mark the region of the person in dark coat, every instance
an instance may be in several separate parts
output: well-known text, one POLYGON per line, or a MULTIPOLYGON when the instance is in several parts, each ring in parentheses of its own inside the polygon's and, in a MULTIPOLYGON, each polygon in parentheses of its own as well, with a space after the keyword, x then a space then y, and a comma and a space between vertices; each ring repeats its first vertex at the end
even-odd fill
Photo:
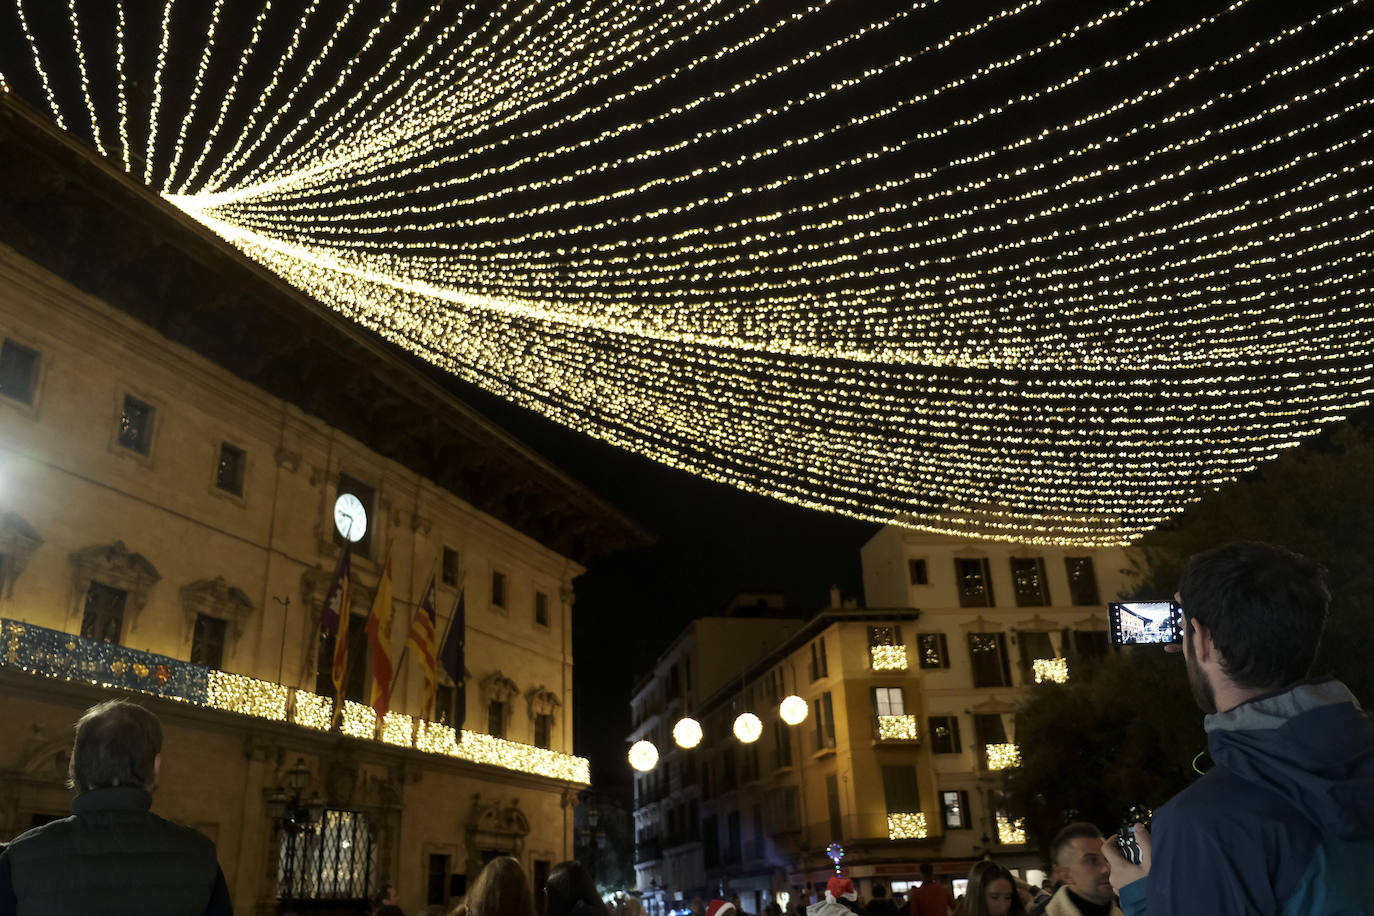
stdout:
POLYGON ((71 816, 31 829, 13 840, 0 857, 0 916, 101 916, 136 912, 144 916, 232 916, 231 898, 212 842, 197 831, 154 815, 150 809, 161 766, 162 731, 156 716, 141 706, 125 700, 110 700, 92 707, 77 721, 68 782, 77 792, 71 816))
POLYGON ((872 896, 865 908, 867 916, 898 916, 898 908, 889 896, 886 886, 875 881, 872 885, 872 896))

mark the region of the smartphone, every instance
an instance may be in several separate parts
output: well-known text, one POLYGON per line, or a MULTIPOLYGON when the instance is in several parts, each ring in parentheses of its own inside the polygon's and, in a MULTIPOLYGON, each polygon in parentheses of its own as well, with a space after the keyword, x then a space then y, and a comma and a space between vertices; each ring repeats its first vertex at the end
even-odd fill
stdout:
POLYGON ((1119 646, 1146 644, 1180 643, 1182 639, 1181 606, 1173 601, 1141 601, 1137 602, 1110 603, 1108 609, 1112 644, 1119 646))

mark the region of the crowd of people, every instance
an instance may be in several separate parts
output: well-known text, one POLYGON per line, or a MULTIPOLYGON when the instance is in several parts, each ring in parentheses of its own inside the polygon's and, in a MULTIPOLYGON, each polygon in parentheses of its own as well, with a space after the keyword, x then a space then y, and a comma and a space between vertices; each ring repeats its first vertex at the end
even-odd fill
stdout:
MULTIPOLYGON (((998 862, 981 861, 968 874, 966 892, 958 902, 928 864, 907 901, 895 902, 879 884, 863 904, 851 879, 835 876, 805 916, 1175 916, 1349 916, 1374 913, 1363 876, 1374 859, 1374 722, 1340 681, 1308 678, 1324 628, 1330 597, 1318 564, 1285 549, 1266 544, 1234 543, 1193 558, 1174 596, 1183 608, 1183 653, 1189 685, 1203 713, 1212 768, 1155 812, 1152 828, 1133 826, 1139 853, 1127 861, 1116 842, 1088 823, 1068 824, 1050 844, 1054 885, 1031 889, 998 862)), ((161 766, 162 730, 155 715, 135 703, 114 699, 91 708, 76 724, 69 774, 76 793, 71 816, 25 832, 0 853, 0 916, 229 916, 233 910, 214 846, 203 834, 150 813, 161 766)), ((426 908, 424 916, 612 916, 585 869, 573 861, 555 866, 547 880, 545 912, 537 913, 531 884, 517 859, 503 857, 486 864, 456 909, 426 908)), ((747 916, 737 900, 694 901, 693 916, 747 916)), ((390 887, 372 911, 378 916, 405 916, 390 887)), ((773 902, 766 916, 794 916, 773 902)))

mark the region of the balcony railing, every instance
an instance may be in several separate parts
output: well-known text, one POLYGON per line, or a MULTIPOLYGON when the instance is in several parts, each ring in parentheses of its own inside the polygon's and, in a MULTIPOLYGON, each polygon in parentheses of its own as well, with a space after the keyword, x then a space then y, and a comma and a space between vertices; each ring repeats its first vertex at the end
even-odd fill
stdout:
MULTIPOLYGON (((195 665, 188 662, 8 619, 0 619, 0 665, 35 675, 139 692, 271 721, 285 722, 313 730, 330 731, 333 721, 333 700, 301 689, 195 665)), ((465 730, 460 735, 450 726, 389 711, 380 724, 372 707, 346 700, 338 724, 341 734, 583 785, 590 784, 589 762, 582 758, 465 730)))

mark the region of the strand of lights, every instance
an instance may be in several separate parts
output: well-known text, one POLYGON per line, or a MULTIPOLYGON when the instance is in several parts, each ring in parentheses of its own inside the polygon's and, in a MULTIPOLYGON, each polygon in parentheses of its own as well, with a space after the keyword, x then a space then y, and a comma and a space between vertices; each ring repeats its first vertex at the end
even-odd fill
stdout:
POLYGON ((907 670, 909 665, 906 647, 902 645, 882 645, 870 647, 871 668, 876 671, 897 670, 907 670))
POLYGON ((125 24, 125 15, 124 0, 116 0, 116 88, 118 111, 118 131, 123 167, 126 173, 131 173, 130 146, 128 135, 128 109, 126 91, 125 24))
MULTIPOLYGON (((212 12, 206 40, 200 59, 196 76, 192 86, 189 102, 178 132, 171 165, 168 171, 168 178, 163 187, 164 192, 170 191, 170 179, 177 171, 186 146, 187 134, 196 111, 196 106, 204 81, 205 75, 213 50, 223 4, 223 0, 215 0, 212 12)), ((68 0, 74 4, 75 0, 68 0)))
POLYGON ((928 835, 927 825, 924 813, 920 812, 911 813, 891 813, 887 814, 888 834, 890 840, 911 839, 925 839, 928 835))
POLYGON ((914 741, 918 739, 918 717, 911 714, 901 714, 897 715, 881 715, 877 716, 878 736, 880 740, 899 740, 914 741))
POLYGON ((1003 812, 997 812, 996 820, 999 843, 1005 845, 1023 845, 1028 841, 1024 825, 1024 820, 1020 819, 1013 821, 1003 812))
POLYGON ((159 44, 156 67, 153 79, 153 96, 149 118, 143 177, 143 183, 149 187, 152 183, 152 171, 155 160, 155 151, 163 89, 163 74, 167 59, 172 11, 175 0, 166 0, 162 17, 161 39, 159 44))
POLYGON ((1012 768, 1020 765, 1021 759, 1018 745, 1012 743, 986 744, 987 765, 988 769, 994 771, 1012 768))
POLYGON ((42 61, 35 38, 29 26, 24 10, 23 0, 15 0, 16 13, 24 35, 31 51, 34 65, 48 103, 49 110, 52 114, 55 123, 61 129, 66 130, 67 128, 60 109, 53 94, 52 87, 42 61))
MULTIPOLYGON (((679 467, 756 492, 922 530, 1088 546, 1124 543, 1219 485, 1367 402, 1373 392, 1367 42, 1364 0, 1257 13, 1247 0, 1160 14, 1154 7, 1126 1, 1079 13, 1045 2, 1009 2, 951 28, 932 0, 863 12, 847 0, 824 0, 773 21, 754 2, 656 3, 635 19, 615 0, 588 10, 564 0, 532 8, 506 2, 461 27, 396 24, 391 0, 351 0, 326 14, 311 7, 280 61, 207 67, 217 34, 170 40, 172 0, 163 5, 144 175, 196 193, 175 200, 237 246, 335 309, 454 372, 568 425, 679 467), (187 110, 164 128, 165 72, 198 74, 187 110), (238 132, 228 156, 206 139, 200 100, 223 99, 209 137, 238 132), (358 73, 364 49, 410 49, 371 74, 358 73), (1037 37, 974 60, 985 33, 1037 37), (877 38, 897 30, 934 36, 916 52, 877 38), (276 73, 313 73, 279 94, 276 73), (230 107, 227 98, 257 92, 259 105, 230 107)), ((74 0, 56 10, 69 21, 76 58, 65 71, 41 61, 20 1, 13 43, 35 57, 23 91, 49 105, 82 95, 93 139, 109 136, 84 76, 99 43, 74 0)), ((120 139, 128 162, 125 29, 152 36, 156 11, 117 6, 120 139)), ((250 54, 270 12, 266 1, 249 39, 250 54)))
POLYGON ((1034 659, 1033 664, 1034 683, 1051 682, 1061 684, 1066 683, 1069 678, 1067 659, 1061 657, 1052 659, 1034 659))

